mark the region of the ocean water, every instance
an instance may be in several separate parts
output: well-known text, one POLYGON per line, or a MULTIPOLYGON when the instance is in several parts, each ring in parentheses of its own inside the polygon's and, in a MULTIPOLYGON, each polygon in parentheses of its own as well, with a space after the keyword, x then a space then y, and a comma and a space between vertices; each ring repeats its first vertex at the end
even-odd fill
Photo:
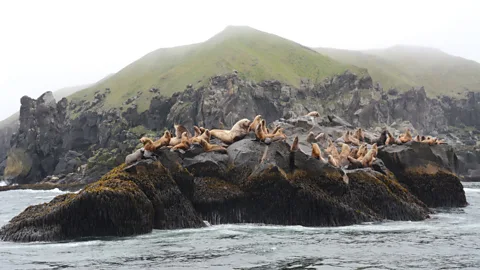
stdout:
MULTIPOLYGON (((298 226, 276 226, 257 224, 223 225, 197 229, 171 230, 165 231, 155 230, 150 234, 132 237, 91 239, 76 241, 49 243, 44 242, 22 243, 0 242, 0 269, 62 269, 66 268, 79 269, 480 269, 480 183, 464 183, 467 199, 470 205, 466 208, 448 209, 438 209, 431 219, 419 222, 398 222, 390 221, 341 227, 313 228, 298 226)), ((58 190, 46 191, 20 190, 16 191, 0 192, 0 225, 4 224, 29 205, 45 202, 62 193, 58 190)))

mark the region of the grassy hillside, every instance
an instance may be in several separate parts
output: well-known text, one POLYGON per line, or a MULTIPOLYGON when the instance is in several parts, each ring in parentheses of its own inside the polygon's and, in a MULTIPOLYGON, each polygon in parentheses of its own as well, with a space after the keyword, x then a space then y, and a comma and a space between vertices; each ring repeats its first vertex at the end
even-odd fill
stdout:
POLYGON ((211 76, 227 73, 235 69, 239 72, 239 76, 258 81, 269 79, 277 79, 298 87, 301 77, 316 80, 321 80, 328 76, 342 73, 348 69, 359 74, 365 70, 342 64, 311 49, 283 38, 247 27, 230 27, 208 40, 202 43, 172 48, 160 49, 152 52, 132 63, 102 83, 77 93, 71 98, 92 100, 95 91, 110 88, 112 93, 108 95, 105 103, 106 107, 116 107, 121 106, 122 102, 135 95, 139 91, 144 92, 137 102, 140 111, 147 109, 152 96, 148 89, 153 87, 159 88, 162 95, 169 96, 175 92, 183 91, 188 83, 198 87, 206 83, 211 76))
POLYGON ((413 86, 424 86, 429 96, 447 95, 452 96, 463 96, 466 90, 476 91, 480 91, 480 63, 447 54, 439 50, 430 48, 409 46, 395 46, 386 49, 378 50, 354 51, 323 48, 317 48, 316 50, 321 53, 327 55, 340 62, 360 67, 367 68, 374 81, 379 81, 384 88, 396 87, 402 90, 406 90, 413 86))

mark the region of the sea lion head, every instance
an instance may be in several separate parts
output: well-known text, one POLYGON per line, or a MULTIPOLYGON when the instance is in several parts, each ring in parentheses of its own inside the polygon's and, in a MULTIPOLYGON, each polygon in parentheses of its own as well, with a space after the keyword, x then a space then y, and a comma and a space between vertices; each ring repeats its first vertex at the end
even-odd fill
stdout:
POLYGON ((141 143, 143 144, 147 143, 150 139, 146 137, 142 137, 140 140, 141 143))
POLYGON ((238 121, 235 124, 232 128, 232 130, 243 130, 247 131, 251 123, 248 119, 245 118, 238 121))
POLYGON ((170 132, 168 130, 166 131, 165 131, 163 136, 168 139, 171 139, 172 136, 170 132))

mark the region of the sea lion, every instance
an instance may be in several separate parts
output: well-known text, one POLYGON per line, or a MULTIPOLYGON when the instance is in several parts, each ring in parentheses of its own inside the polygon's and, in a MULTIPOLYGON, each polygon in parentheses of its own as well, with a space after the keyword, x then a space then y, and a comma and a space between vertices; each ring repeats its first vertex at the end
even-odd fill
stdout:
POLYGON ((348 165, 348 161, 347 157, 349 156, 350 152, 350 148, 347 143, 346 145, 345 142, 343 145, 342 143, 342 148, 337 161, 340 166, 343 166, 348 165))
POLYGON ((204 129, 206 130, 199 136, 192 138, 191 141, 193 143, 200 143, 200 139, 201 141, 202 139, 209 143, 210 143, 211 134, 209 130, 208 129, 204 129))
POLYGON ((199 136, 203 133, 200 129, 200 128, 196 126, 192 127, 194 128, 194 137, 198 137, 199 136))
POLYGON ((152 140, 151 139, 146 137, 142 137, 140 140, 140 142, 144 145, 144 149, 151 152, 154 152, 156 149, 152 140))
POLYGON ((267 127, 266 121, 263 119, 261 121, 261 126, 263 130, 263 131, 265 134, 269 134, 270 133, 267 127))
POLYGON ((360 141, 365 141, 365 136, 364 131, 360 128, 359 128, 355 131, 354 138, 355 138, 359 140, 360 141))
POLYGON ((320 114, 316 111, 312 111, 310 112, 305 116, 317 117, 320 117, 320 114))
POLYGON ((400 141, 395 138, 391 133, 387 131, 387 138, 385 144, 386 145, 400 144, 400 141))
POLYGON ((315 138, 315 136, 313 132, 309 132, 309 134, 307 136, 306 141, 311 144, 317 142, 315 138))
POLYGON ((347 130, 343 135, 342 138, 344 142, 345 143, 349 143, 351 142, 350 139, 352 137, 348 136, 350 135, 350 131, 347 130))
POLYGON ((377 145, 386 145, 387 135, 388 130, 387 132, 387 130, 383 130, 380 135, 380 136, 376 141, 377 145))
POLYGON ((366 154, 368 149, 367 148, 367 144, 363 143, 365 144, 360 145, 360 147, 358 149, 356 157, 358 160, 358 158, 362 158, 366 154))
POLYGON ((287 138, 287 137, 283 132, 284 129, 282 128, 278 128, 277 130, 270 135, 270 134, 266 136, 271 136, 270 138, 271 140, 269 141, 273 142, 282 140, 286 140, 287 138))
POLYGON ((412 140, 412 136, 409 129, 407 128, 405 133, 400 135, 398 138, 398 140, 402 143, 406 143, 412 140))
POLYGON ((415 136, 413 140, 417 142, 420 142, 421 140, 421 139, 420 135, 416 135, 418 136, 415 136))
POLYGON ((328 155, 328 163, 335 167, 338 167, 338 163, 336 159, 331 155, 328 155))
POLYGON ((189 138, 187 134, 187 132, 183 132, 181 136, 181 141, 180 143, 176 145, 171 148, 171 151, 178 150, 176 149, 188 150, 190 147, 190 142, 189 138))
POLYGON ((371 167, 374 160, 374 154, 375 150, 374 149, 370 149, 367 153, 361 160, 362 166, 365 167, 371 167))
POLYGON ((329 139, 328 140, 328 146, 325 150, 326 153, 328 153, 333 156, 333 158, 337 159, 339 158, 339 154, 337 149, 333 142, 329 139))
POLYGON ((347 157, 348 161, 354 166, 351 167, 352 169, 357 168, 362 168, 363 166, 361 161, 350 156, 347 157))
POLYGON ((255 136, 258 141, 263 141, 267 138, 266 134, 267 135, 263 127, 263 123, 264 123, 263 121, 255 127, 255 136))
POLYGON ((200 144, 205 152, 210 152, 214 151, 216 152, 227 153, 227 149, 221 146, 213 144, 208 143, 206 140, 202 139, 200 139, 200 144))
POLYGON ((250 131, 254 131, 257 125, 260 124, 261 120, 262 120, 262 116, 261 115, 257 115, 253 120, 249 126, 247 131, 250 132, 250 131))
POLYGON ((272 130, 272 134, 276 134, 281 128, 280 125, 277 125, 273 131, 272 130))
MULTIPOLYGON (((158 149, 159 148, 164 146, 168 146, 170 142, 172 136, 170 132, 169 131, 165 131, 163 136, 159 139, 157 141, 153 142, 154 150, 158 149)), ((152 151, 150 150, 146 149, 149 151, 152 151)))
POLYGON ((170 146, 174 146, 180 143, 181 143, 181 138, 183 133, 186 132, 188 137, 190 138, 191 136, 190 132, 183 126, 178 124, 174 124, 175 133, 175 137, 172 137, 169 143, 170 146))
POLYGON ((378 151, 378 147, 376 143, 373 144, 371 149, 373 150, 373 158, 375 159, 377 157, 378 151))
POLYGON ((327 161, 323 158, 319 145, 316 143, 312 143, 312 150, 311 157, 319 160, 323 163, 327 163, 327 161))
POLYGON ((133 153, 126 156, 125 160, 125 164, 128 165, 129 165, 138 161, 142 159, 144 153, 144 149, 142 148, 140 148, 133 153))
POLYGON ((355 138, 354 134, 353 136, 351 131, 348 131, 348 134, 347 134, 349 142, 354 145, 357 146, 361 145, 360 144, 360 140, 356 138, 355 138))
POLYGON ((299 141, 298 136, 295 136, 295 137, 292 144, 290 148, 290 152, 294 152, 298 150, 299 150, 299 146, 298 145, 299 141))
POLYGON ((227 144, 231 144, 237 141, 242 139, 246 136, 248 132, 247 131, 250 125, 250 121, 247 119, 241 119, 229 130, 214 129, 210 130, 210 132, 211 136, 215 137, 222 141, 223 143, 227 144))
POLYGON ((359 148, 351 148, 349 155, 350 157, 355 158, 357 157, 358 149, 359 148))

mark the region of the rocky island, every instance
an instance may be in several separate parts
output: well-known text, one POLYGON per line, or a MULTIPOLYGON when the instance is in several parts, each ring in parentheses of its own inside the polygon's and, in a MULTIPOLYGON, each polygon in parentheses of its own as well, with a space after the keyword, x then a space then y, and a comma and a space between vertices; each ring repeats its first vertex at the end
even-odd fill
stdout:
MULTIPOLYGON (((262 142, 257 135, 246 134, 225 147, 225 151, 210 151, 197 142, 184 149, 160 147, 147 157, 144 153, 140 160, 129 165, 123 164, 113 169, 95 182, 88 185, 78 193, 60 195, 48 203, 29 207, 13 219, 0 230, 1 239, 9 241, 52 241, 94 236, 125 236, 147 233, 154 229, 172 229, 204 227, 203 219, 212 224, 237 223, 257 223, 312 226, 335 226, 356 224, 369 221, 394 220, 422 220, 428 218, 431 211, 428 207, 461 207, 467 204, 460 179, 454 173, 458 160, 451 146, 412 141, 401 144, 381 145, 378 149, 378 157, 370 167, 353 169, 334 165, 312 156, 312 144, 307 140, 306 131, 322 128, 313 116, 274 122, 284 131, 285 140, 262 142)), ((324 132, 335 127, 323 127, 324 132)), ((348 128, 336 127, 339 131, 348 128)))

